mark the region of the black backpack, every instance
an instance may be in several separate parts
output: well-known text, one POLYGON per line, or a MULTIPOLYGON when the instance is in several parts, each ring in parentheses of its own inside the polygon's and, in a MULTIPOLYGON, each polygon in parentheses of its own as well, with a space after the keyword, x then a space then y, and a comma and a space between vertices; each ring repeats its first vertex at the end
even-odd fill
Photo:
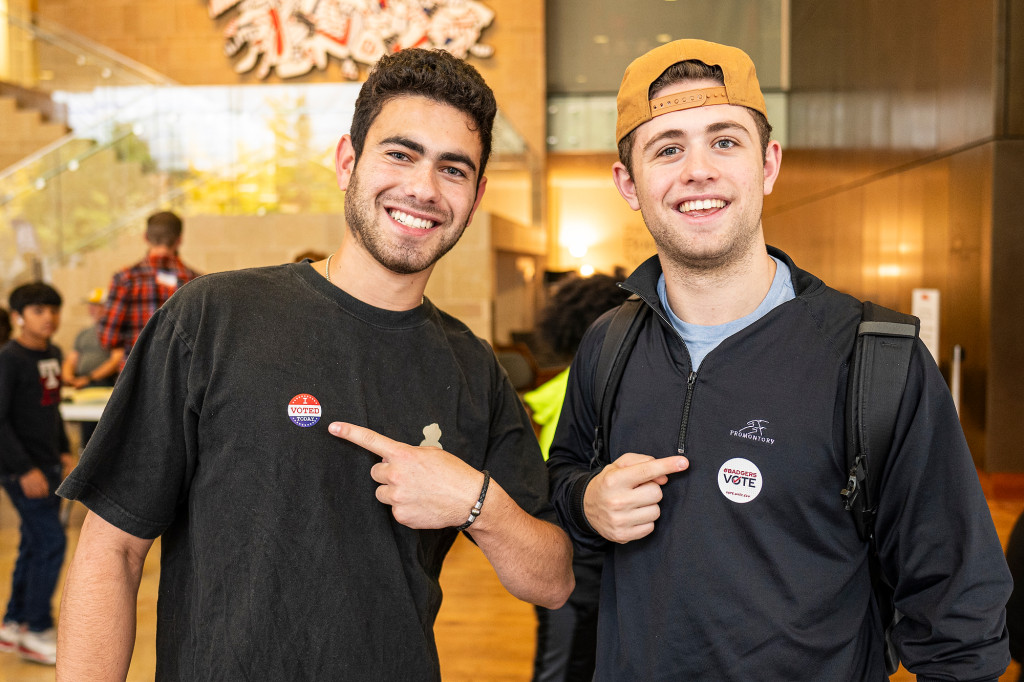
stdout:
MULTIPOLYGON (((880 569, 874 534, 874 521, 878 506, 880 480, 893 439, 896 417, 906 383, 910 358, 921 325, 918 318, 864 301, 848 378, 846 410, 846 460, 849 473, 846 487, 840 492, 846 509, 852 512, 859 537, 868 543, 872 586, 885 630, 885 654, 887 670, 891 675, 899 667, 899 659, 890 639, 891 630, 901 617, 893 602, 893 591, 880 569)), ((598 417, 593 445, 592 467, 610 463, 607 441, 614 399, 628 358, 650 309, 639 297, 633 295, 616 310, 609 325, 599 356, 594 391, 598 417)))

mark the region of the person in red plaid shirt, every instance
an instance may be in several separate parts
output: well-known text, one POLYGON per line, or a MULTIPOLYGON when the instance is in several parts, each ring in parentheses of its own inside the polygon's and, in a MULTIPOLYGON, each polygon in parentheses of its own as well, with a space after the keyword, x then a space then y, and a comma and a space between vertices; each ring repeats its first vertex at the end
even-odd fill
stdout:
POLYGON ((185 265, 178 255, 182 237, 183 225, 181 220, 174 212, 162 211, 148 217, 145 238, 149 248, 145 259, 115 274, 110 285, 106 309, 100 325, 100 341, 104 348, 125 353, 121 366, 145 325, 156 311, 180 286, 197 277, 198 273, 185 265))

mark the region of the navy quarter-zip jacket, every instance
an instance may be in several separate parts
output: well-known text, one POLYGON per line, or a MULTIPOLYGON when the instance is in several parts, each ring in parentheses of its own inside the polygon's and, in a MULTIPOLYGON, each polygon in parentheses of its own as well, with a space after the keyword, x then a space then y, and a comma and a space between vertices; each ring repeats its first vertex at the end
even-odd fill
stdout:
MULTIPOLYGON (((623 286, 641 296, 656 312, 647 316, 617 393, 608 439, 612 458, 629 451, 659 457, 686 454, 690 469, 669 476, 653 533, 639 540, 615 546, 594 533, 582 511, 584 488, 599 469, 591 469, 595 417, 594 373, 610 314, 597 321, 584 339, 571 369, 566 399, 549 460, 553 501, 561 521, 578 545, 607 551, 602 588, 595 680, 665 680, 884 681, 883 637, 871 589, 867 545, 860 540, 839 493, 846 483, 844 410, 848 368, 862 304, 796 267, 786 254, 769 247, 791 270, 796 297, 725 340, 693 372, 685 344, 667 320, 655 290, 662 269, 656 256, 641 265, 623 286)), ((922 680, 996 680, 1009 663, 1004 607, 1013 584, 948 389, 928 350, 918 340, 882 483, 876 528, 882 568, 895 586, 895 604, 903 616, 893 635, 903 663, 922 680)))

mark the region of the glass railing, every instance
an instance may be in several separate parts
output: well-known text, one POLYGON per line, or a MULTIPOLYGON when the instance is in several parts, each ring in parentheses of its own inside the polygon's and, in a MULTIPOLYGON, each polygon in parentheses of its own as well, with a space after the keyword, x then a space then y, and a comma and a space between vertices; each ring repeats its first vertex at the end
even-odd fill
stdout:
MULTIPOLYGON (((227 215, 281 213, 342 213, 343 199, 334 177, 334 149, 352 116, 359 83, 273 84, 238 86, 181 86, 53 25, 42 26, 8 17, 8 31, 23 31, 23 44, 34 42, 42 75, 34 86, 51 85, 50 97, 67 108, 67 121, 72 133, 0 173, 0 270, 15 275, 30 263, 45 270, 109 242, 123 229, 142 225, 147 214, 168 207, 185 214, 227 215)), ((494 132, 494 161, 528 166, 530 155, 522 139, 499 113, 494 132)))

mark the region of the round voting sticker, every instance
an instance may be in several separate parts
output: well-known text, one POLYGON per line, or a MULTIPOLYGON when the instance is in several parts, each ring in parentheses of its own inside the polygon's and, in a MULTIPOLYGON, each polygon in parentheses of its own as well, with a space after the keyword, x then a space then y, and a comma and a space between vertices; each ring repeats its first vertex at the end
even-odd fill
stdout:
POLYGON ((318 423, 322 413, 322 409, 318 400, 310 394, 300 394, 292 398, 288 405, 288 415, 291 421, 298 426, 303 427, 310 427, 318 423))
POLYGON ((757 466, 747 459, 735 458, 729 460, 723 464, 718 473, 718 484, 721 491, 729 500, 738 503, 747 503, 756 498, 762 489, 763 481, 761 474, 757 466))

